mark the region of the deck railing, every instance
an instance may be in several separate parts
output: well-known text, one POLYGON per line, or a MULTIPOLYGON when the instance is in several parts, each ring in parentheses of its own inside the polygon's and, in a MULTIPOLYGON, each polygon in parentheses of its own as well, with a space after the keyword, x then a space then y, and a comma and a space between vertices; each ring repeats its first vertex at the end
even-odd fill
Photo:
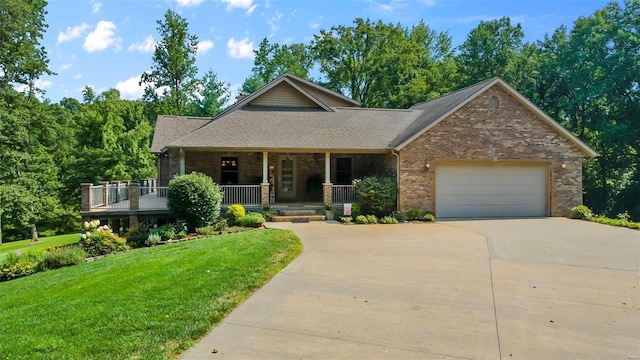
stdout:
POLYGON ((338 204, 351 203, 356 202, 357 199, 354 185, 332 185, 332 204, 338 204))
POLYGON ((105 205, 104 202, 104 186, 100 185, 90 186, 91 198, 90 207, 93 208, 103 207, 105 205))
POLYGON ((167 197, 167 187, 151 186, 146 186, 144 187, 140 187, 139 209, 167 209, 166 195, 167 197))
POLYGON ((220 185, 223 195, 222 205, 241 204, 245 206, 259 206, 261 203, 261 185, 220 185))

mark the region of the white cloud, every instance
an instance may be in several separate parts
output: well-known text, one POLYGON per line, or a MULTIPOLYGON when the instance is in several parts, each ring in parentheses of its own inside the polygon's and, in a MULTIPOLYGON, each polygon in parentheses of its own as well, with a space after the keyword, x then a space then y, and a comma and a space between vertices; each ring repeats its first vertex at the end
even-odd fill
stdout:
POLYGON ((313 21, 310 24, 309 22, 309 27, 312 29, 316 29, 320 26, 317 22, 313 21))
POLYGON ((85 23, 81 23, 83 24, 72 27, 67 27, 67 28, 65 32, 60 32, 58 35, 58 44, 72 40, 81 36, 84 32, 89 26, 85 23))
POLYGON ((90 32, 86 37, 83 46, 84 49, 89 52, 102 51, 113 45, 118 49, 121 41, 121 38, 115 36, 116 25, 112 22, 108 21, 99 21, 94 31, 90 32))
POLYGON ((77 80, 82 79, 83 75, 79 73, 79 74, 74 75, 73 78, 75 80, 77 80))
POLYGON ((120 92, 123 99, 139 99, 143 96, 144 92, 144 83, 142 86, 140 85, 141 75, 137 75, 139 76, 132 77, 126 80, 118 82, 115 87, 120 92))
POLYGON ((176 1, 180 7, 187 7, 196 6, 205 1, 203 0, 176 0, 176 1))
POLYGON ((99 12, 103 4, 101 2, 95 1, 96 2, 92 2, 92 13, 94 13, 94 14, 99 12))
POLYGON ((68 69, 71 68, 72 64, 68 63, 64 64, 63 64, 59 66, 58 71, 63 71, 68 69))
POLYGON ((270 0, 266 0, 264 4, 265 9, 266 8, 270 8, 271 6, 270 0))
POLYGON ((227 4, 226 9, 229 12, 235 8, 245 9, 247 14, 251 14, 255 9, 258 5, 253 3, 255 1, 253 0, 222 0, 220 1, 227 4))
POLYGON ((202 40, 204 41, 200 41, 197 46, 197 55, 201 55, 205 53, 214 48, 214 44, 212 41, 208 40, 202 40))
POLYGON ((137 51, 145 53, 151 52, 155 50, 155 46, 156 44, 154 40, 152 35, 149 35, 142 41, 138 43, 134 43, 129 46, 128 51, 137 51))
POLYGON ((276 31, 280 28, 279 27, 278 23, 283 16, 283 14, 277 11, 276 11, 273 17, 269 20, 266 22, 270 25, 271 31, 269 37, 270 38, 274 36, 276 31))
POLYGON ((246 58, 253 59, 254 55, 253 50, 253 46, 254 46, 253 42, 249 42, 248 37, 238 41, 231 37, 227 43, 227 54, 231 57, 237 59, 246 58))

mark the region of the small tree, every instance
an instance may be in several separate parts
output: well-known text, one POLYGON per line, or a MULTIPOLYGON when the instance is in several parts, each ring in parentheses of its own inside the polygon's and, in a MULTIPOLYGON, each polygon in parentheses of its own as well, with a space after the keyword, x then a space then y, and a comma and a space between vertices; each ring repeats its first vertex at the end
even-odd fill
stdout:
POLYGON ((214 222, 220 216, 220 207, 222 200, 222 196, 219 186, 215 184, 211 178, 203 174, 194 172, 190 174, 178 176, 171 180, 168 187, 167 202, 168 207, 176 217, 186 222, 192 232, 195 228, 207 226, 214 222))
POLYGON ((395 183, 392 179, 383 177, 372 176, 366 177, 356 183, 356 194, 363 214, 374 214, 378 216, 382 216, 390 214, 395 208, 396 203, 397 187, 395 183))

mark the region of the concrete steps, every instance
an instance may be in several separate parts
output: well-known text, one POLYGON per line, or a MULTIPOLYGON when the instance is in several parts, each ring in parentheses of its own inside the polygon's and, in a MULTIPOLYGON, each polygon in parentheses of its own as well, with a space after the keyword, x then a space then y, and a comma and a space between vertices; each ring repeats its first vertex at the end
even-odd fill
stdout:
POLYGON ((309 209, 288 209, 286 210, 282 209, 277 211, 277 215, 272 215, 272 222, 299 222, 320 221, 325 221, 325 216, 317 210, 309 209))

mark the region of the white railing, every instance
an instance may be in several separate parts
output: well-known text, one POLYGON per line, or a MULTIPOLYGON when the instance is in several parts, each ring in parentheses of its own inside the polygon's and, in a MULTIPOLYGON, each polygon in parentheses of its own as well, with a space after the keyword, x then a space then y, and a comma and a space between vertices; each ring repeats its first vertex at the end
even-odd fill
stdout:
POLYGON ((91 208, 95 208, 104 206, 104 186, 100 185, 95 185, 97 186, 92 186, 90 187, 91 197, 91 205, 90 203, 91 208))
POLYGON ((144 187, 140 187, 139 209, 167 209, 166 195, 167 197, 167 187, 149 186, 144 187))
POLYGON ((351 203, 356 202, 356 194, 354 185, 332 185, 332 204, 338 204, 351 203))
POLYGON ((245 206, 259 206, 261 203, 261 185, 220 185, 223 195, 222 205, 241 204, 245 206))

